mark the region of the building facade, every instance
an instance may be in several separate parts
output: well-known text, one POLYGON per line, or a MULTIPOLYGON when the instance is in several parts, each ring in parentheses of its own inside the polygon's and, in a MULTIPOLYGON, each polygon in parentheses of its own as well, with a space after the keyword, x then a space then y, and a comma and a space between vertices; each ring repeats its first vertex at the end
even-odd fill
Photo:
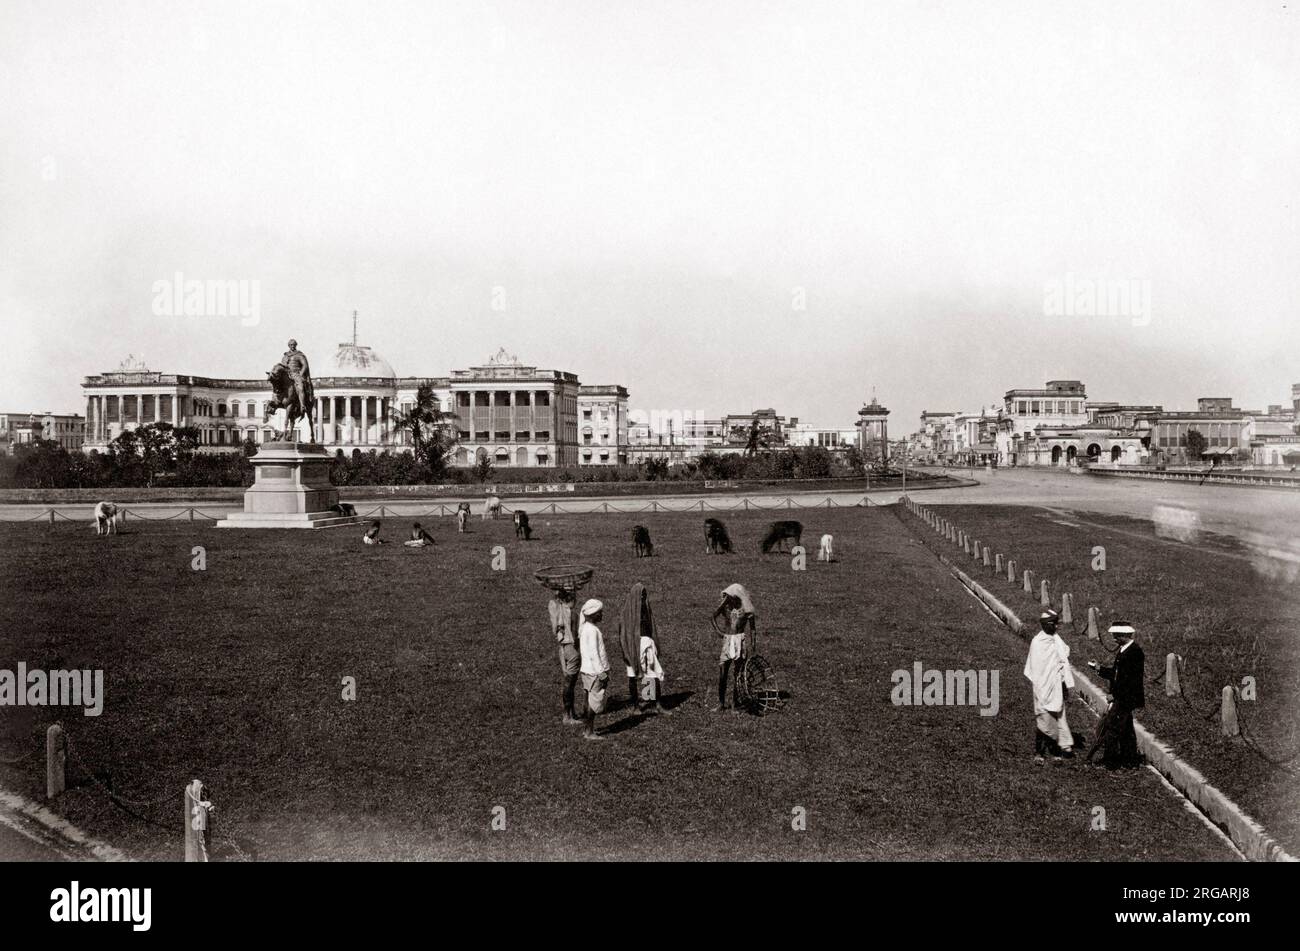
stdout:
MULTIPOLYGON (((312 366, 317 440, 328 449, 345 453, 410 449, 409 435, 395 425, 400 415, 414 408, 422 385, 431 388, 438 411, 449 415, 446 425, 460 440, 448 464, 468 466, 487 456, 498 466, 578 466, 578 377, 572 373, 526 366, 501 352, 482 366, 454 371, 447 377, 399 377, 387 360, 355 340, 340 344, 331 358, 312 366)), ((198 429, 201 451, 236 451, 249 442, 257 444, 271 440, 281 421, 268 408, 273 395, 267 379, 228 379, 156 372, 129 358, 118 370, 86 377, 81 385, 88 404, 84 450, 103 450, 125 430, 159 422, 198 429)), ((602 405, 613 404, 611 437, 625 430, 627 391, 621 387, 595 387, 602 405)), ((299 437, 307 440, 305 421, 299 437)))
POLYGON ((40 440, 55 442, 67 451, 79 451, 85 440, 86 424, 85 418, 76 414, 56 414, 48 412, 0 413, 0 454, 11 454, 19 447, 40 440))
POLYGON ((487 457, 497 466, 577 466, 579 462, 578 402, 579 382, 575 373, 526 366, 502 350, 485 365, 451 372, 451 411, 456 415, 459 441, 454 453, 454 465, 472 465, 487 457))
POLYGON ((624 387, 617 385, 580 385, 577 401, 579 417, 579 465, 622 465, 628 463, 629 432, 628 393, 624 387))

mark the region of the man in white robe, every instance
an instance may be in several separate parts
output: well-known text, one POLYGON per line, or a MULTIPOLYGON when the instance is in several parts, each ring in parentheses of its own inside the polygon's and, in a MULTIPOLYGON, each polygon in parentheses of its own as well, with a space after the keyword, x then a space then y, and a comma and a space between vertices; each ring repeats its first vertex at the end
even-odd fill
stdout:
POLYGON ((1065 704, 1068 697, 1068 690, 1075 686, 1068 659, 1069 648, 1056 632, 1059 614, 1048 608, 1040 617, 1040 630, 1032 639, 1023 675, 1032 683, 1036 723, 1035 746, 1035 762, 1043 763, 1047 754, 1059 759, 1063 755, 1072 756, 1073 739, 1066 718, 1065 704))

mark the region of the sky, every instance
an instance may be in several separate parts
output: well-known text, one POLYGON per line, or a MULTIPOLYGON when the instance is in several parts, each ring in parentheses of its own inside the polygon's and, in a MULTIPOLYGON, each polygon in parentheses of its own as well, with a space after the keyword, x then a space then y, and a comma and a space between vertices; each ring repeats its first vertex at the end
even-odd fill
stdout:
POLYGON ((320 368, 359 318, 359 337, 406 375, 445 375, 505 349, 527 363, 629 388, 632 409, 722 414, 764 407, 828 427, 850 424, 874 392, 896 432, 915 428, 921 410, 975 410, 1050 379, 1083 379, 1090 398, 1191 408, 1200 395, 1230 395, 1245 409, 1287 402, 1300 374, 1300 4, 1289 2, 898 3, 630 2, 105 3, 0 1, 0 410, 84 411, 79 382, 134 355, 156 371, 259 378, 293 337, 320 368), (166 313, 178 272, 184 281, 242 281, 257 314, 166 313))

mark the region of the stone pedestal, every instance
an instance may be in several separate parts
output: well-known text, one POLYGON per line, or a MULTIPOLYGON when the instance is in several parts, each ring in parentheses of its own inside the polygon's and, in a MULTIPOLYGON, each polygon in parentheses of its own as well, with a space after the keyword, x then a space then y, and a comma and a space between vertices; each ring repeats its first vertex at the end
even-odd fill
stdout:
POLYGON ((314 443, 268 442, 249 460, 255 468, 255 483, 245 491, 243 511, 230 513, 226 519, 217 522, 217 528, 322 528, 358 524, 364 520, 361 516, 340 514, 331 508, 338 503, 338 491, 329 481, 330 458, 324 447, 314 443))

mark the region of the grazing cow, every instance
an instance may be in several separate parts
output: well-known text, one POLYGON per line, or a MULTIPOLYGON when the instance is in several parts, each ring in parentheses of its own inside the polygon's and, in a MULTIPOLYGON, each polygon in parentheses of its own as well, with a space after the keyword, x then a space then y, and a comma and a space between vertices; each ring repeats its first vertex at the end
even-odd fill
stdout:
POLYGON ((101 501, 94 507, 94 517, 97 535, 116 534, 118 530, 121 516, 117 504, 107 501, 101 501))
POLYGON ((502 510, 502 502, 498 496, 493 495, 486 498, 482 519, 485 520, 490 516, 494 519, 499 518, 502 510))
POLYGON ((522 538, 529 541, 531 537, 531 531, 528 514, 522 510, 515 510, 514 515, 514 522, 517 538, 522 538))
POLYGON ((820 541, 820 547, 818 555, 818 561, 831 562, 834 560, 833 549, 833 535, 829 534, 822 534, 820 541))
POLYGON ((786 541, 793 540, 795 546, 800 545, 803 527, 800 522, 793 520, 772 521, 760 548, 764 554, 768 553, 775 547, 783 545, 786 541))
POLYGON ((471 514, 471 509, 468 502, 461 502, 456 511, 456 516, 459 533, 465 533, 467 529, 467 524, 471 514))
POLYGON ((654 547, 649 532, 644 526, 637 525, 632 528, 632 536, 636 557, 652 557, 654 547))
POLYGON ((732 552, 732 544, 724 523, 714 518, 709 518, 704 521, 706 544, 706 552, 712 554, 732 552))
POLYGON ((356 516, 355 505, 348 503, 335 503, 330 509, 341 516, 356 516))

